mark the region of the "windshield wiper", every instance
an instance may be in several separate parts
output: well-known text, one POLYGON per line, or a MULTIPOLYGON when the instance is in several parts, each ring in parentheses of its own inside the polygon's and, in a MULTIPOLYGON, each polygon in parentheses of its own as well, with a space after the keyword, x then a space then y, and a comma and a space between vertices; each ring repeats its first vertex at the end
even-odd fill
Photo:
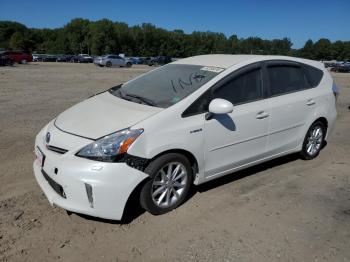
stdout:
POLYGON ((121 97, 125 99, 128 98, 134 98, 140 101, 145 104, 152 106, 157 106, 155 102, 147 98, 134 94, 128 93, 121 89, 119 89, 121 97))

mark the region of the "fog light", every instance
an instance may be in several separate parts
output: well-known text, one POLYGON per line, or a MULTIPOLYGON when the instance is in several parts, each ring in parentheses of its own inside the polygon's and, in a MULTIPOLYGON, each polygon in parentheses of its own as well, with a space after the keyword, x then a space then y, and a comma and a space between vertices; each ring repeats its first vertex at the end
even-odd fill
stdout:
POLYGON ((94 207, 93 202, 93 197, 92 186, 89 184, 85 183, 85 186, 88 199, 90 206, 91 207, 93 208, 94 207))

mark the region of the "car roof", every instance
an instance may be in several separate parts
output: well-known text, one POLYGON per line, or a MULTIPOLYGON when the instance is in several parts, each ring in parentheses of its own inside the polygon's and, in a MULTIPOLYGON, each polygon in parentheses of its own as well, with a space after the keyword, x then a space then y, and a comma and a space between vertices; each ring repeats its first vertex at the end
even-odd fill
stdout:
POLYGON ((250 60, 254 62, 266 60, 285 60, 299 62, 304 63, 315 66, 320 68, 324 67, 322 63, 316 61, 298 58, 286 56, 262 55, 240 55, 218 54, 212 54, 208 55, 202 55, 190 57, 177 60, 171 64, 184 64, 197 65, 217 67, 224 68, 226 69, 237 64, 246 62, 250 60))
POLYGON ((173 63, 176 64, 187 64, 196 65, 211 66, 215 67, 228 68, 232 66, 241 62, 260 57, 257 55, 239 55, 217 54, 211 54, 209 55, 202 55, 190 57, 178 60, 173 63))

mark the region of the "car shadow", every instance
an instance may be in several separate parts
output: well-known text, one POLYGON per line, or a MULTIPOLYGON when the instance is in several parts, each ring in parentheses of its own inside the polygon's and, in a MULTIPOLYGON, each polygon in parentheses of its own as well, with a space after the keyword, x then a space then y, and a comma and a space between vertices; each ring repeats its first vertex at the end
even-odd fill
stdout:
POLYGON ((224 176, 202 184, 192 187, 192 191, 188 198, 190 198, 196 194, 208 191, 212 189, 217 188, 222 186, 244 178, 266 170, 291 162, 298 160, 300 158, 299 154, 295 153, 277 158, 245 169, 228 174, 224 176))
MULTIPOLYGON (((205 192, 222 186, 244 178, 269 169, 300 159, 299 154, 292 154, 275 159, 235 172, 213 180, 200 185, 192 187, 187 198, 185 202, 192 198, 195 194, 205 192)), ((98 218, 82 214, 75 213, 76 215, 83 218, 88 220, 111 224, 121 225, 125 224, 129 224, 146 212, 142 208, 139 203, 139 194, 143 184, 142 182, 133 192, 129 198, 126 205, 123 217, 121 220, 113 220, 98 218)), ((67 212, 69 216, 72 212, 67 212)))
POLYGON ((236 131, 236 126, 234 122, 231 117, 230 117, 226 114, 218 114, 213 116, 213 119, 220 123, 221 125, 230 131, 236 131))

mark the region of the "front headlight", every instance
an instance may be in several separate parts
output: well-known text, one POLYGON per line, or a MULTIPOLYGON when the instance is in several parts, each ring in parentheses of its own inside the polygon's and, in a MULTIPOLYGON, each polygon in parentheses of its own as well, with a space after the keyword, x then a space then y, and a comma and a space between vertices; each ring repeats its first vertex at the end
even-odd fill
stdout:
POLYGON ((97 140, 81 149, 76 155, 80 157, 101 161, 110 162, 116 161, 120 157, 125 153, 126 153, 128 149, 132 144, 142 133, 144 129, 134 129, 136 130, 125 129, 109 135, 97 140))

